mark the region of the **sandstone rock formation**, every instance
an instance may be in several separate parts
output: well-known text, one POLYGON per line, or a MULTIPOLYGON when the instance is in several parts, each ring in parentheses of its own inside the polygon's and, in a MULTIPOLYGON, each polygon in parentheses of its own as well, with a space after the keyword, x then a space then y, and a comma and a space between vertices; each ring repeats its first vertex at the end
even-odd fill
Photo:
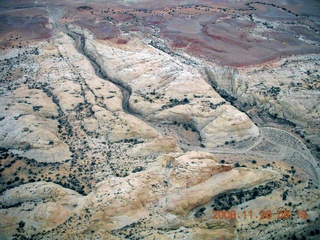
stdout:
POLYGON ((34 55, 31 60, 38 62, 34 68, 39 79, 32 85, 19 87, 13 92, 1 98, 1 104, 3 119, 1 123, 1 142, 3 147, 15 149, 15 153, 44 162, 60 162, 69 158, 71 154, 66 144, 61 141, 59 131, 63 123, 68 124, 64 118, 58 124, 57 118, 69 114, 75 123, 72 127, 79 127, 79 124, 83 124, 83 129, 94 132, 107 133, 111 141, 117 141, 128 138, 153 138, 159 135, 156 131, 142 121, 131 115, 122 112, 122 95, 118 88, 112 84, 96 77, 94 70, 88 61, 76 51, 73 40, 61 32, 53 44, 46 44, 40 55, 34 55), (91 116, 81 120, 73 114, 84 108, 89 108, 91 116), (61 60, 57 63, 47 58, 51 54, 58 55, 61 60), (120 122, 113 122, 119 118, 120 122), (78 72, 80 65, 82 70, 78 72), (43 65, 38 64, 41 60, 43 65), (16 126, 13 132, 13 126, 16 126))
POLYGON ((113 81, 131 90, 132 94, 129 100, 129 105, 132 111, 153 122, 174 123, 172 122, 188 123, 192 124, 199 132, 205 145, 211 147, 224 143, 227 140, 234 140, 238 141, 259 135, 258 129, 245 114, 240 112, 225 101, 207 84, 200 74, 195 68, 183 64, 178 60, 152 47, 133 38, 126 44, 117 44, 107 41, 97 41, 87 30, 83 30, 79 27, 72 25, 68 27, 79 34, 84 35, 85 40, 84 51, 88 55, 101 67, 103 72, 113 81))
POLYGON ((319 143, 319 64, 318 10, 307 1, 285 1, 281 4, 269 1, 251 3, 244 1, 199 1, 195 4, 183 1, 165 1, 169 5, 158 7, 156 1, 104 1, 76 2, 71 0, 48 3, 40 0, 31 3, 14 1, 2 2, 0 30, 0 239, 268 239, 318 239, 320 216, 320 166, 316 147, 319 143), (291 213, 290 217, 284 217, 283 210, 291 213))
MULTIPOLYGON (((110 177, 96 185, 95 189, 88 196, 82 196, 71 190, 62 187, 56 184, 44 182, 30 183, 8 190, 1 196, 1 217, 6 220, 1 222, 1 236, 11 236, 16 230, 25 236, 30 237, 37 233, 50 230, 62 232, 67 236, 76 233, 84 233, 92 230, 103 229, 109 231, 137 222, 143 218, 150 218, 154 228, 169 228, 173 226, 169 222, 165 223, 159 220, 159 216, 171 216, 179 227, 185 224, 185 217, 191 209, 209 202, 211 198, 227 191, 252 187, 277 178, 277 174, 267 170, 233 169, 230 165, 218 164, 213 155, 203 152, 190 152, 186 154, 182 153, 170 154, 159 157, 158 162, 147 171, 133 174, 125 178, 110 177), (54 228, 64 223, 69 223, 60 230, 54 228), (75 220, 79 217, 87 220, 84 221, 75 220), (66 221, 72 217, 73 221, 66 221)), ((195 237, 204 233, 195 231, 195 237)), ((212 235, 215 231, 208 230, 207 234, 212 235)))
POLYGON ((35 183, 29 183, 6 191, 1 197, 1 216, 4 221, 1 221, 1 236, 7 238, 16 233, 16 229, 20 227, 24 236, 30 236, 41 231, 47 231, 58 226, 66 221, 77 207, 81 200, 81 196, 76 192, 62 187, 56 184, 44 182, 39 182, 35 183))
POLYGON ((268 114, 274 118, 286 120, 296 125, 295 131, 300 135, 317 146, 320 146, 319 137, 320 136, 319 129, 319 76, 318 72, 319 66, 319 56, 314 54, 295 57, 283 58, 273 62, 251 67, 237 69, 218 67, 206 67, 206 73, 209 81, 219 89, 227 92, 231 97, 235 97, 246 109, 255 108, 258 113, 264 114, 268 114))

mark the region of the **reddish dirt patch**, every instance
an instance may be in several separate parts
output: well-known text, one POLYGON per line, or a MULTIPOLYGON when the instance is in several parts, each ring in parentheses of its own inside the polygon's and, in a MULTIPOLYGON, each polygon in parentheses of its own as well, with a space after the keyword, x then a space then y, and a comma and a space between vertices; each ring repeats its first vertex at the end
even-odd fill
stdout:
POLYGON ((188 46, 189 45, 185 42, 177 41, 173 41, 170 45, 170 47, 175 49, 178 48, 184 48, 188 46))
MULTIPOLYGON (((170 47, 175 50, 180 49, 185 51, 192 55, 200 56, 224 65, 237 66, 243 66, 265 62, 282 56, 309 53, 319 53, 320 49, 315 45, 295 36, 300 35, 311 41, 320 42, 318 20, 301 13, 305 13, 307 9, 317 9, 310 0, 288 0, 286 4, 280 5, 268 3, 253 3, 251 7, 245 4, 246 0, 234 2, 230 0, 208 1, 199 1, 195 4, 185 4, 182 0, 172 1, 166 1, 166 5, 151 1, 139 1, 132 4, 118 0, 102 2, 90 2, 90 4, 76 3, 69 1, 56 0, 53 5, 64 9, 65 13, 60 21, 64 23, 73 23, 90 30, 98 39, 107 39, 119 44, 126 44, 127 40, 121 33, 138 32, 147 37, 153 36, 166 39, 170 47), (279 28, 271 26, 276 22, 281 24, 279 28), (300 21, 297 26, 288 21, 300 21), (261 27, 262 23, 266 24, 261 27)), ((48 27, 48 19, 47 12, 43 9, 44 5, 40 0, 36 8, 34 1, 29 0, 23 1, 13 0, 3 4, 2 8, 12 10, 7 12, 0 10, 0 47, 22 46, 27 41, 51 37, 51 31, 48 27)), ((309 11, 315 14, 316 10, 309 11)))
POLYGON ((78 25, 78 26, 86 28, 93 32, 94 34, 97 38, 105 40, 106 39, 110 39, 118 37, 120 35, 120 31, 118 27, 114 26, 107 22, 100 22, 96 23, 91 20, 84 20, 82 21, 78 21, 74 23, 78 25))
MULTIPOLYGON (((311 40, 320 42, 320 35, 315 33, 315 32, 311 30, 304 26, 294 26, 290 27, 291 28, 289 29, 293 31, 300 35, 302 35, 311 40)), ((318 25, 319 28, 316 29, 320 29, 320 25, 319 27, 318 25)))
POLYGON ((159 16, 152 16, 154 15, 146 17, 145 22, 149 25, 161 25, 159 24, 163 23, 164 19, 159 16))
POLYGON ((121 44, 127 44, 128 42, 128 40, 126 39, 118 39, 116 42, 116 43, 121 44))
POLYGON ((9 14, 0 14, 0 47, 3 48, 9 47, 13 48, 17 47, 21 47, 27 44, 27 42, 38 40, 47 39, 51 37, 51 29, 49 29, 49 24, 48 19, 45 14, 47 12, 40 10, 18 10, 10 12, 9 14))
POLYGON ((171 47, 175 49, 180 48, 184 49, 190 54, 204 57, 224 65, 239 67, 263 63, 280 57, 289 55, 311 53, 311 52, 318 53, 320 49, 313 45, 303 42, 290 32, 270 29, 256 33, 252 33, 257 25, 254 21, 238 19, 226 18, 222 17, 219 21, 213 21, 204 22, 202 19, 202 34, 185 34, 174 31, 169 31, 163 27, 161 33, 163 37, 171 40, 171 47))

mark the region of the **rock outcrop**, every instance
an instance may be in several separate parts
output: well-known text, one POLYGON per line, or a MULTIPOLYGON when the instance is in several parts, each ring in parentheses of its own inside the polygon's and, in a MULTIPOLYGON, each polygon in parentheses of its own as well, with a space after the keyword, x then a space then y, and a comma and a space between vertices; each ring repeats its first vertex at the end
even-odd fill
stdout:
POLYGON ((1 218, 2 216, 0 235, 5 238, 9 238, 16 233, 21 233, 25 236, 31 236, 37 233, 50 230, 64 223, 77 208, 81 203, 81 195, 74 191, 64 188, 61 186, 56 184, 44 182, 36 182, 27 184, 8 190, 1 196, 0 201, 2 208, 0 211, 1 218))
POLYGON ((319 141, 319 106, 318 55, 295 56, 259 66, 246 67, 246 64, 266 62, 282 54, 318 52, 316 13, 311 16, 304 15, 305 10, 297 10, 267 3, 249 3, 224 1, 218 4, 209 2, 183 5, 171 0, 165 8, 152 7, 157 1, 135 1, 134 7, 122 1, 91 1, 84 4, 67 1, 43 5, 41 1, 31 4, 7 1, 1 10, 0 59, 0 239, 224 239, 271 239, 300 238, 317 239, 319 231, 319 164, 306 146, 319 141), (302 142, 295 135, 277 127, 277 119, 285 119, 297 125, 295 130, 307 140, 302 142), (261 113, 274 118, 272 127, 265 127, 261 113), (283 210, 290 211, 292 218, 279 219, 283 210), (274 19, 280 12, 286 14, 279 21, 274 19), (218 62, 237 67, 217 66, 218 62), (268 211, 268 218, 260 213, 268 211))
POLYGON ((1 103, 0 107, 3 118, 0 122, 0 142, 2 147, 12 149, 13 152, 31 159, 35 159, 41 162, 60 162, 69 158, 71 154, 67 145, 57 136, 58 124, 57 120, 55 119, 58 115, 57 107, 47 95, 42 90, 34 89, 29 89, 23 86, 22 86, 7 94, 0 99, 1 103))
MULTIPOLYGON (((188 152, 163 155, 153 167, 146 171, 135 173, 125 178, 110 177, 96 185, 95 189, 88 196, 82 196, 71 190, 62 187, 56 184, 44 182, 30 183, 8 190, 1 195, 0 202, 2 208, 0 212, 2 217, 0 235, 5 236, 11 236, 17 231, 28 237, 47 231, 58 234, 63 232, 65 237, 74 234, 83 234, 100 229, 108 231, 115 230, 139 221, 144 218, 150 219, 153 228, 172 228, 171 221, 164 223, 161 216, 172 218, 178 228, 186 225, 185 216, 193 209, 210 201, 213 197, 228 191, 253 187, 271 180, 277 178, 277 174, 267 170, 233 169, 229 164, 218 164, 212 154, 201 152, 188 152)), ((195 229, 194 238, 203 234, 203 229, 199 232, 195 229)), ((216 230, 207 230, 207 234, 212 235, 216 230)))
POLYGON ((248 109, 256 107, 257 113, 268 114, 272 117, 282 120, 286 120, 296 125, 295 131, 303 137, 310 141, 316 146, 320 146, 319 117, 319 91, 320 87, 318 70, 319 68, 319 55, 311 54, 310 55, 298 56, 280 59, 275 61, 257 66, 236 69, 218 66, 206 67, 205 71, 208 79, 216 88, 226 92, 232 97, 236 98, 238 102, 248 109))
POLYGON ((95 39, 93 35, 88 31, 74 25, 69 25, 70 29, 84 36, 85 42, 84 49, 85 53, 99 65, 101 69, 112 81, 124 86, 132 92, 129 102, 131 110, 147 120, 154 122, 172 123, 175 122, 192 124, 199 132, 205 145, 209 147, 213 147, 230 140, 240 141, 252 137, 258 136, 259 132, 257 127, 253 124, 246 114, 240 112, 219 96, 203 78, 199 72, 193 67, 184 64, 180 61, 163 52, 132 37, 128 43, 124 45, 95 39))

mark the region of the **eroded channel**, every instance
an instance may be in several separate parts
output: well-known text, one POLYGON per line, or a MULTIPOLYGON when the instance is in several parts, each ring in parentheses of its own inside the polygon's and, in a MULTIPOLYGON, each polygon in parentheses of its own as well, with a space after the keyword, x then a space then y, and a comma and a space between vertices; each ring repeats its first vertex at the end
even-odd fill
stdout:
POLYGON ((81 35, 77 33, 70 31, 68 28, 64 27, 63 32, 70 36, 75 42, 77 51, 87 59, 91 64, 94 67, 96 75, 100 78, 110 82, 117 86, 121 91, 123 95, 122 105, 123 109, 124 112, 133 115, 135 115, 131 109, 129 105, 129 100, 132 92, 131 89, 120 82, 112 80, 113 79, 109 78, 105 72, 97 62, 88 54, 87 53, 85 49, 85 41, 84 36, 81 35))

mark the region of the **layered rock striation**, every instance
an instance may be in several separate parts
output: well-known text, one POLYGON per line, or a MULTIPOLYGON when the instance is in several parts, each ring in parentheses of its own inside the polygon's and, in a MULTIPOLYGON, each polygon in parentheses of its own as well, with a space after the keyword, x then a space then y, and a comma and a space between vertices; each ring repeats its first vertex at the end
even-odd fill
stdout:
MULTIPOLYGON (((234 169, 229 164, 218 164, 212 154, 201 152, 189 152, 187 153, 173 153, 161 156, 153 167, 146 171, 135 173, 125 178, 109 177, 97 184, 92 192, 86 196, 82 196, 74 191, 62 187, 56 184, 45 182, 30 183, 8 190, 1 196, 0 203, 2 208, 0 212, 2 217, 0 234, 6 238, 17 232, 27 237, 41 238, 41 233, 48 237, 59 236, 69 237, 78 235, 89 236, 91 232, 100 230, 109 231, 116 230, 145 219, 148 223, 147 228, 151 227, 155 229, 162 228, 182 227, 190 224, 186 217, 191 210, 210 201, 213 197, 229 191, 252 187, 276 179, 278 175, 270 171, 265 171, 242 168, 234 169), (162 218, 174 219, 164 223, 162 218)), ((194 237, 201 236, 202 229, 199 233, 194 232, 194 237)), ((210 232, 214 233, 214 230, 206 230, 210 232)))
POLYGON ((199 132, 204 144, 209 147, 213 147, 230 140, 240 141, 251 137, 255 137, 259 135, 258 129, 252 122, 247 115, 237 110, 217 94, 194 67, 183 64, 181 61, 133 37, 127 44, 116 44, 110 41, 97 40, 90 32, 74 25, 68 27, 83 36, 85 41, 84 48, 85 53, 93 59, 100 66, 102 71, 113 81, 128 88, 131 93, 129 104, 131 110, 147 120, 153 122, 172 123, 176 122, 181 123, 191 123, 199 132))

